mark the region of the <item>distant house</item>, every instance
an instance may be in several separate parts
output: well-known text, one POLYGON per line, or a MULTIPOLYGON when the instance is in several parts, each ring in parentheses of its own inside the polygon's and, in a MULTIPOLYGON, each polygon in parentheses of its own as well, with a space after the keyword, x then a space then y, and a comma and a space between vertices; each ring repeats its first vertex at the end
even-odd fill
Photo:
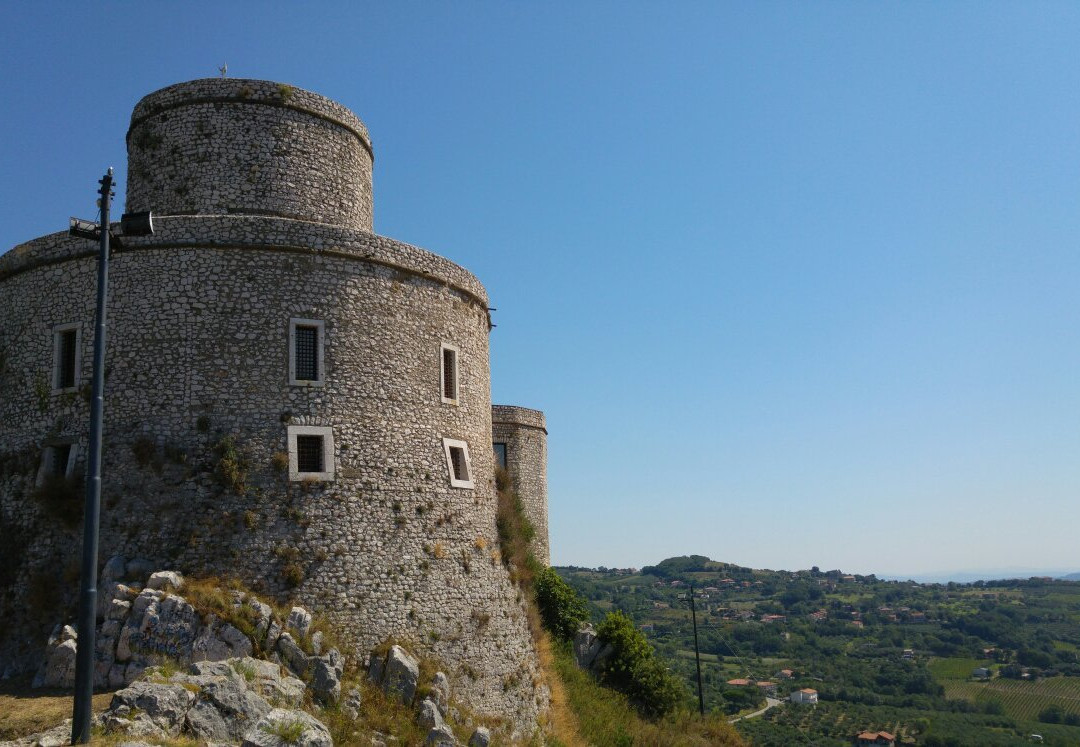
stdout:
POLYGON ((862 628, 864 627, 864 623, 860 620, 852 620, 851 625, 857 628, 862 628))
POLYGON ((785 622, 787 617, 783 615, 771 614, 765 614, 761 616, 761 622, 766 623, 785 622))
POLYGON ((819 622, 823 621, 827 619, 828 615, 827 610, 822 609, 809 614, 810 619, 815 622, 819 622))
POLYGON ((786 679, 791 679, 795 676, 793 670, 789 669, 782 669, 778 674, 779 677, 786 679))
POLYGON ((878 732, 862 732, 855 736, 855 745, 876 745, 890 747, 895 747, 895 736, 888 732, 882 731, 878 732))
POLYGON ((841 575, 841 581, 850 583, 856 581, 855 575, 841 575))
POLYGON ((927 622, 927 617, 925 613, 926 612, 914 611, 910 613, 910 623, 921 624, 927 622))
POLYGON ((755 684, 766 696, 775 697, 777 693, 777 684, 769 681, 760 681, 755 684))
POLYGON ((912 649, 904 649, 902 656, 901 655, 902 660, 914 660, 915 656, 912 649))
POLYGON ((990 668, 980 667, 973 669, 972 678, 983 680, 987 680, 991 678, 992 674, 990 668))
POLYGON ((818 704, 818 693, 816 690, 809 688, 805 688, 800 690, 792 692, 789 697, 789 701, 792 703, 801 704, 818 704))
POLYGON ((754 681, 742 678, 735 678, 727 681, 727 685, 735 687, 747 687, 753 685, 754 681))
POLYGON ((653 607, 656 609, 666 609, 670 608, 670 604, 666 602, 653 601, 653 607))

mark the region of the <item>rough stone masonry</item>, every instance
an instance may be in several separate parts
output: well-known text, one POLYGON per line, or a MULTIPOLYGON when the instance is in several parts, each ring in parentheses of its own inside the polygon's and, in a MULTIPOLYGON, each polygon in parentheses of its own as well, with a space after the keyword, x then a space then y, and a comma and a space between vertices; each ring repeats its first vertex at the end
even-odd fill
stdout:
MULTIPOLYGON (((520 724, 533 723, 546 704, 520 593, 511 581, 498 552, 488 338, 491 326, 487 292, 471 272, 430 252, 372 233, 372 145, 364 124, 343 106, 311 92, 264 80, 208 79, 174 85, 148 95, 136 105, 128 134, 127 211, 154 210, 156 232, 150 237, 124 239, 111 258, 106 383, 101 556, 124 555, 186 572, 237 577, 254 588, 317 609, 355 635, 346 654, 359 661, 374 645, 390 637, 412 642, 444 663, 476 708, 520 724)), ((0 257, 0 529, 0 615, 20 621, 0 634, 0 673, 30 669, 70 588, 77 584, 79 480, 85 465, 96 275, 94 243, 58 232, 20 245, 0 257)), ((501 407, 508 469, 538 530, 538 556, 547 560, 546 431, 542 413, 501 407)))

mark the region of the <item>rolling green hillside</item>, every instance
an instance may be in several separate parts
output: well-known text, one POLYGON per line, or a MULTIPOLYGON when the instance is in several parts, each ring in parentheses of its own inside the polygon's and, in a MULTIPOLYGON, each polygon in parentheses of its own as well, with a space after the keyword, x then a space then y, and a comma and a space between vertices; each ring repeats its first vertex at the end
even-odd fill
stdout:
POLYGON ((1025 744, 1032 733, 1043 734, 1046 744, 1080 744, 1080 582, 1040 579, 1012 580, 966 584, 922 584, 890 581, 833 570, 776 571, 746 568, 697 555, 669 559, 643 569, 559 568, 560 574, 589 600, 594 614, 618 609, 629 615, 672 669, 697 691, 690 607, 691 587, 697 617, 706 708, 735 715, 764 705, 764 687, 728 684, 733 679, 773 682, 781 699, 796 689, 811 688, 819 693, 820 705, 814 708, 786 704, 774 707, 762 717, 735 725, 755 744, 787 744, 795 730, 818 744, 848 744, 860 729, 886 729, 910 744, 1025 744), (989 683, 972 680, 975 667, 988 667, 994 674, 989 683))

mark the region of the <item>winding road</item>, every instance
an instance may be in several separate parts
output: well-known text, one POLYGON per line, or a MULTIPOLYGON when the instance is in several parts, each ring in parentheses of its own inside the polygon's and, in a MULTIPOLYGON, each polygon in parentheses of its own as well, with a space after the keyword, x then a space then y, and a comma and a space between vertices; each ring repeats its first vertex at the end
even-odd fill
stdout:
POLYGON ((775 698, 767 697, 766 699, 767 705, 763 709, 741 716, 729 720, 728 723, 732 724, 744 719, 749 719, 761 716, 763 714, 771 708, 781 705, 783 701, 775 698))

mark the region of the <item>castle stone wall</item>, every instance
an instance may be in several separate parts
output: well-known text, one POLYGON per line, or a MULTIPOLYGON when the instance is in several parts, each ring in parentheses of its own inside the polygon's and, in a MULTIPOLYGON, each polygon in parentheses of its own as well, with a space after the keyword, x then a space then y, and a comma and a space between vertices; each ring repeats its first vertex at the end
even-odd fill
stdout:
POLYGON ((155 214, 253 214, 281 216, 372 231, 373 219, 372 174, 373 152, 367 130, 357 117, 340 105, 314 93, 283 84, 264 81, 219 78, 191 81, 171 86, 146 96, 135 107, 127 137, 129 155, 126 211, 154 210, 155 214))
POLYGON ((515 406, 493 405, 492 410, 492 442, 506 444, 507 470, 510 476, 512 488, 517 492, 522 501, 526 515, 535 527, 536 533, 533 543, 534 554, 538 560, 546 565, 550 564, 548 524, 547 467, 547 433, 545 415, 539 411, 515 406))
MULTIPOLYGON (((468 703, 529 731, 546 702, 521 595, 502 562, 497 540, 486 290, 470 272, 432 253, 361 230, 370 225, 370 155, 360 121, 332 102, 293 88, 284 102, 256 104, 278 86, 250 81, 194 81, 147 96, 133 115, 128 208, 157 210, 155 236, 128 239, 112 253, 109 285, 101 559, 117 553, 190 573, 236 577, 259 591, 299 602, 329 617, 346 635, 347 656, 362 661, 372 646, 393 636, 442 661, 468 703), (332 480, 290 480, 289 431, 300 426, 332 434, 332 480), (292 319, 316 320, 323 327, 322 385, 289 383, 290 323, 292 319), (464 441, 470 450, 472 487, 452 487, 444 439, 464 441), (443 343, 456 347, 459 390, 456 403, 443 402, 440 381, 443 343), (292 133, 280 142, 326 150, 268 160, 264 134, 279 125, 292 133), (296 200, 270 182, 294 178, 311 165, 328 181, 295 182, 296 200), (268 166, 275 178, 248 180, 249 166, 268 166), (186 174, 201 174, 202 183, 179 195, 186 174), (296 209, 309 220, 286 217, 296 209), (152 125, 156 138, 139 134, 152 125), (329 165, 341 166, 340 183, 329 165)), ((79 495, 39 491, 35 480, 47 448, 64 442, 76 447, 75 475, 85 474, 96 272, 94 243, 56 233, 24 244, 0 257, 0 529, 8 540, 0 549, 0 618, 25 620, 45 587, 62 600, 77 580, 79 495), (81 336, 77 385, 63 392, 52 389, 55 326, 75 324, 81 336)), ((47 630, 40 621, 0 632, 0 671, 26 651, 38 653, 47 630)))

